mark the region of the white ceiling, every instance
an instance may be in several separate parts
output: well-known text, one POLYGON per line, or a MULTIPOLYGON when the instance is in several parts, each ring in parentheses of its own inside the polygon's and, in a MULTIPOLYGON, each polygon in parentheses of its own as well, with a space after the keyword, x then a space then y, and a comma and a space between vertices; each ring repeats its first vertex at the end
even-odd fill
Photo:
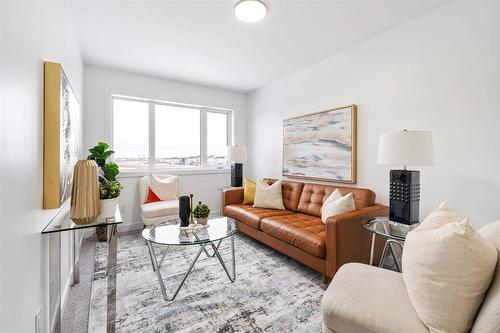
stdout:
POLYGON ((243 91, 250 91, 307 66, 442 5, 447 0, 422 0, 418 1, 392 0, 308 0, 266 0, 269 10, 267 17, 259 23, 243 23, 234 18, 233 7, 237 0, 158 0, 154 1, 98 0, 71 0, 85 63, 168 78, 243 91))

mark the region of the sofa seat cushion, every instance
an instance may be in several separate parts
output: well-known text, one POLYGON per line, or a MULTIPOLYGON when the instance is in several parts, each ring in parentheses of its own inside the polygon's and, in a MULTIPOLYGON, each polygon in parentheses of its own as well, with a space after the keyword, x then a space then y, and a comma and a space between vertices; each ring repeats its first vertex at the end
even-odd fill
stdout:
POLYGON ((289 215, 268 217, 269 218, 262 219, 260 227, 262 231, 267 234, 294 246, 318 258, 324 258, 326 253, 325 246, 325 225, 320 218, 309 215, 298 213, 289 215))
POLYGON ((153 218, 157 217, 166 216, 177 215, 179 210, 178 200, 171 200, 167 201, 159 201, 145 204, 141 205, 142 214, 146 218, 153 218))
POLYGON ((323 323, 330 331, 341 333, 399 333, 403 332, 416 333, 429 333, 428 329, 419 319, 409 299, 401 274, 396 272, 358 263, 349 263, 342 266, 334 277, 323 297, 321 307, 323 323))
POLYGON ((285 210, 278 210, 262 208, 253 207, 252 205, 242 204, 232 204, 224 207, 224 212, 226 216, 233 218, 257 230, 260 230, 260 221, 264 218, 272 216, 277 216, 293 214, 293 212, 285 210))

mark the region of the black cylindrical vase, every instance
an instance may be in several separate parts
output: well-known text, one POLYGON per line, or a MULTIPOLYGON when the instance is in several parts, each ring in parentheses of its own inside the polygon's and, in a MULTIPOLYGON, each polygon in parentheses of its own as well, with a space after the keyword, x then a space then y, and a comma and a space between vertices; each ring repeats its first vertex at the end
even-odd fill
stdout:
POLYGON ((180 196, 179 199, 179 216, 181 221, 180 226, 183 227, 187 227, 189 224, 189 219, 191 207, 190 206, 190 197, 188 196, 180 196))

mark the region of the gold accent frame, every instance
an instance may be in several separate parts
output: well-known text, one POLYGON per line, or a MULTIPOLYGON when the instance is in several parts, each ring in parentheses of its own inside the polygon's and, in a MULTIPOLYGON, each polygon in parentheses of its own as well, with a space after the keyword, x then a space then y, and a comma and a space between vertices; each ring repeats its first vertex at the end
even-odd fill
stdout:
MULTIPOLYGON (((60 155, 61 149, 60 145, 61 135, 61 85, 62 75, 65 75, 61 64, 47 61, 44 61, 44 121, 43 144, 43 209, 50 209, 62 207, 60 185, 60 155)), ((75 93, 76 98, 79 104, 78 98, 75 93)))
POLYGON ((314 177, 302 176, 286 175, 284 172, 284 139, 282 145, 282 176, 290 178, 299 179, 315 180, 331 182, 351 184, 357 184, 357 105, 352 104, 345 105, 326 110, 304 114, 302 115, 284 119, 283 122, 283 139, 285 131, 284 125, 285 121, 296 119, 317 114, 328 112, 337 111, 349 108, 351 109, 351 121, 352 143, 351 166, 351 180, 343 180, 314 177))

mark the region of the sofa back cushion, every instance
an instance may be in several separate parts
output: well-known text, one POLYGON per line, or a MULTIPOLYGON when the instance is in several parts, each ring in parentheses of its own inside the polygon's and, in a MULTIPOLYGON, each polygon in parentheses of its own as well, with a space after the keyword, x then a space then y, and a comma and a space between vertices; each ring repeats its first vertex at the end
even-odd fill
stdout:
POLYGON ((474 323, 471 333, 494 332, 500 332, 500 220, 486 225, 480 228, 478 231, 481 235, 497 247, 498 255, 496 270, 483 302, 474 323))
POLYGON ((338 189, 343 196, 344 196, 350 192, 353 194, 356 209, 372 206, 375 202, 375 193, 369 189, 346 187, 339 187, 328 185, 310 183, 306 183, 303 187, 302 193, 298 204, 297 211, 301 213, 312 215, 317 217, 321 217, 321 210, 323 203, 335 189, 338 189))
MULTIPOLYGON (((283 202, 285 209, 296 212, 303 189, 305 183, 286 180, 282 180, 282 188, 283 202)), ((269 184, 272 184, 278 180, 276 179, 264 178, 264 181, 268 181, 269 184)))

